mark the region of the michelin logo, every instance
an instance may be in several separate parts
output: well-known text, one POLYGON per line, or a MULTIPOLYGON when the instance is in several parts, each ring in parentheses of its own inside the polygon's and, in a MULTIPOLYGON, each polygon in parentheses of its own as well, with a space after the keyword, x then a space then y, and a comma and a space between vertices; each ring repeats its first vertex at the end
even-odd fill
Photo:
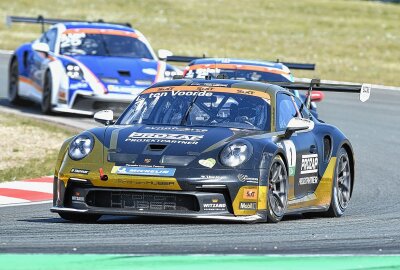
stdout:
POLYGON ((122 175, 135 175, 156 176, 173 176, 176 170, 175 168, 157 168, 137 167, 118 166, 114 166, 111 172, 114 173, 122 175))
POLYGON ((309 155, 302 155, 301 170, 301 174, 305 174, 316 173, 318 172, 318 155, 316 154, 311 154, 309 155))

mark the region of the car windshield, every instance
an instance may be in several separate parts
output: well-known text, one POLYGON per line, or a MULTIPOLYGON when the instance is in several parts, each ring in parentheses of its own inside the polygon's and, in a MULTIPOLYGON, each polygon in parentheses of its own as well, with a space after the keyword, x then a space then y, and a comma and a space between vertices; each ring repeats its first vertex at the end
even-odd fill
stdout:
POLYGON ((227 79, 241 80, 252 81, 264 81, 275 82, 290 81, 291 75, 284 72, 279 72, 278 70, 275 74, 273 71, 269 72, 265 72, 263 71, 246 69, 246 70, 237 69, 207 68, 201 68, 197 69, 191 69, 186 73, 185 77, 190 78, 194 78, 203 79, 207 76, 216 77, 220 74, 225 74, 227 79))
POLYGON ((122 125, 137 124, 160 125, 173 125, 194 126, 209 127, 213 126, 261 130, 270 130, 270 102, 267 98, 254 95, 242 94, 237 94, 228 92, 190 91, 181 90, 183 91, 148 92, 144 91, 130 106, 128 110, 123 114, 117 123, 122 125))
POLYGON ((142 58, 153 59, 153 57, 145 43, 144 43, 138 38, 127 35, 101 34, 96 34, 81 32, 77 32, 75 33, 65 33, 61 36, 60 49, 60 54, 65 55, 73 55, 71 56, 79 55, 106 56, 121 57, 142 58))

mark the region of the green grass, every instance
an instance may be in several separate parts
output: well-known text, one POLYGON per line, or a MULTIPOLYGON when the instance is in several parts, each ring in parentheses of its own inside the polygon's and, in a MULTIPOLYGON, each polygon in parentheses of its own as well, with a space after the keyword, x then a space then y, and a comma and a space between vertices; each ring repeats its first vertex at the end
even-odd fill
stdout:
POLYGON ((263 269, 274 269, 287 270, 298 269, 317 270, 321 269, 328 270, 367 269, 393 270, 400 269, 400 256, 286 256, 261 256, 257 255, 253 256, 249 255, 240 256, 229 255, 171 256, 145 256, 117 255, 103 254, 99 255, 89 254, 85 255, 73 254, 0 254, 0 263, 5 269, 22 270, 28 269, 35 270, 50 270, 54 269, 65 270, 73 269, 76 270, 87 269, 106 270, 127 270, 131 269, 140 270, 145 270, 149 269, 156 270, 182 270, 225 269, 235 270, 250 269, 254 270, 263 269))
POLYGON ((75 132, 39 121, 10 114, 0 113, 0 136, 2 139, 0 142, 0 147, 2 150, 0 153, 0 182, 33 178, 50 175, 54 174, 54 168, 57 157, 58 151, 65 139, 75 134, 75 132))
MULTIPOLYGON (((128 22, 145 34, 155 49, 166 48, 178 55, 200 55, 204 53, 208 56, 274 60, 278 58, 285 61, 313 62, 317 63, 317 72, 294 71, 296 76, 319 77, 325 79, 393 85, 400 85, 400 30, 400 4, 384 4, 378 1, 351 1, 305 0, 301 1, 263 0, 252 1, 228 0, 213 1, 181 0, 172 1, 164 0, 131 1, 115 0, 72 0, 68 1, 18 0, 16 1, 0 1, 0 19, 8 15, 35 16, 41 14, 50 18, 61 18, 95 20, 100 18, 110 21, 128 22)), ((34 39, 39 35, 40 27, 23 24, 7 28, 3 22, 0 26, 0 49, 14 49, 21 43, 34 39)))

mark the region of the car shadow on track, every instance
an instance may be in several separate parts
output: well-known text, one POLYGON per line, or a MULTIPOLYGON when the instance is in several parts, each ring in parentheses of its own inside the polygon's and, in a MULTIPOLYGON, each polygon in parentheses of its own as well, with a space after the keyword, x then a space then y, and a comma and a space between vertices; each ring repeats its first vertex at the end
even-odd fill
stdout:
MULTIPOLYGON (((185 224, 189 225, 210 224, 210 225, 217 224, 249 224, 249 223, 233 221, 215 220, 208 220, 196 219, 182 218, 160 217, 150 217, 128 216, 109 216, 105 215, 96 222, 76 222, 65 220, 61 218, 57 217, 53 218, 45 217, 34 217, 30 219, 17 220, 21 222, 42 223, 63 223, 67 224, 74 223, 80 223, 103 224, 144 224, 160 225, 175 224, 185 224)), ((282 221, 293 221, 297 220, 306 219, 301 215, 292 215, 284 217, 282 221)))
MULTIPOLYGON (((6 98, 0 98, 0 106, 4 107, 4 108, 23 113, 31 114, 41 116, 45 116, 42 112, 39 104, 34 103, 26 100, 24 105, 15 105, 11 104, 9 100, 6 98)), ((52 116, 66 117, 80 119, 84 118, 91 119, 92 117, 93 116, 79 115, 81 114, 66 113, 58 112, 51 115, 52 116)))

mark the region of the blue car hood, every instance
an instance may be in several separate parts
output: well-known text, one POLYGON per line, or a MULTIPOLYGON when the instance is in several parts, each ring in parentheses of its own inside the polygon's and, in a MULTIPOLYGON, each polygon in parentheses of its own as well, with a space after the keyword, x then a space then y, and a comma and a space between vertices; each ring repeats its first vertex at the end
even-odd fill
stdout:
POLYGON ((85 65, 87 67, 100 79, 103 78, 112 78, 120 80, 120 84, 127 85, 134 85, 136 80, 150 81, 153 82, 157 74, 158 61, 146 59, 132 58, 123 57, 85 56, 75 56, 74 58, 85 65))

